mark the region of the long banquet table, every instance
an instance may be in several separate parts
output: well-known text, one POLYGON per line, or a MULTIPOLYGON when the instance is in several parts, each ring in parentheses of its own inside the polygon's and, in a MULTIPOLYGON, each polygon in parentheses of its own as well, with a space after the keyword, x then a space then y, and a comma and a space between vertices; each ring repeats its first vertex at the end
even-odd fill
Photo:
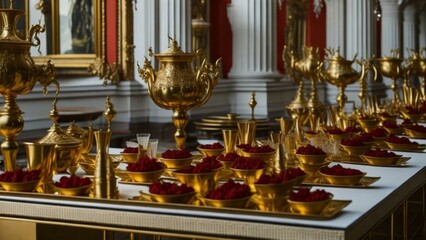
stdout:
MULTIPOLYGON (((342 164, 343 166, 356 168, 366 172, 368 176, 380 176, 380 180, 368 187, 358 188, 314 187, 325 189, 333 193, 335 199, 349 200, 353 201, 336 216, 330 219, 282 216, 265 212, 225 209, 156 203, 127 200, 140 194, 141 185, 119 184, 120 200, 97 199, 82 197, 66 197, 50 194, 6 192, 0 191, 0 219, 16 219, 40 223, 57 224, 63 224, 119 231, 146 233, 169 236, 178 236, 194 238, 231 239, 322 239, 326 240, 339 239, 360 239, 368 235, 371 230, 385 218, 392 214, 398 207, 406 203, 407 199, 415 192, 424 189, 426 178, 426 154, 417 152, 402 152, 403 156, 411 158, 405 166, 395 167, 379 167, 375 166, 342 164)), ((422 216, 424 221, 424 198, 422 216)))

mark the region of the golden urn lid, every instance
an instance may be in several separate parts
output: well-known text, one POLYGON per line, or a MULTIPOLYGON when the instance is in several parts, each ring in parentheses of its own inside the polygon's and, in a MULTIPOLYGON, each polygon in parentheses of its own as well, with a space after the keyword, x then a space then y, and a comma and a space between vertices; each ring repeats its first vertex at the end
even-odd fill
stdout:
POLYGON ((157 57, 160 61, 192 61, 192 58, 196 56, 196 54, 192 53, 183 52, 177 42, 175 38, 173 38, 169 37, 169 47, 166 51, 157 54, 153 53, 152 48, 149 48, 149 55, 157 57))

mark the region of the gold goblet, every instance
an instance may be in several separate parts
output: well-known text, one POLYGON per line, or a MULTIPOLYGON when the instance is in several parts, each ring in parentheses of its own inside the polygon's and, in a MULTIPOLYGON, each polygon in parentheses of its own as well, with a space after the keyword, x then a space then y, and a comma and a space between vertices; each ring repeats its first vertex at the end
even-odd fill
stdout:
POLYGON ((385 57, 376 59, 379 71, 382 75, 391 79, 392 81, 391 88, 393 92, 393 97, 392 104, 396 107, 400 106, 401 100, 399 94, 399 90, 397 86, 397 80, 401 77, 402 77, 404 73, 403 74, 404 71, 401 65, 403 61, 403 60, 399 55, 399 49, 393 49, 395 50, 391 50, 391 56, 389 57, 385 57))
POLYGON ((55 150, 56 144, 46 144, 40 143, 24 142, 24 144, 27 156, 27 166, 28 170, 40 170, 40 179, 38 184, 36 187, 36 191, 42 193, 50 192, 51 189, 48 189, 49 185, 52 181, 53 174, 55 167, 56 163, 55 158, 55 150))
POLYGON ((206 103, 210 98, 213 89, 216 85, 219 77, 220 59, 216 61, 215 65, 208 63, 205 57, 201 64, 194 73, 192 63, 194 58, 200 55, 204 55, 198 50, 196 54, 183 52, 175 39, 170 38, 170 46, 166 51, 160 54, 155 54, 149 48, 149 56, 155 56, 159 61, 160 68, 156 73, 149 60, 145 58, 143 69, 138 65, 139 75, 148 83, 148 87, 151 98, 155 104, 162 108, 173 110, 172 120, 177 130, 174 135, 177 149, 184 149, 187 136, 185 128, 188 123, 189 119, 187 111, 195 107, 198 107, 206 103))

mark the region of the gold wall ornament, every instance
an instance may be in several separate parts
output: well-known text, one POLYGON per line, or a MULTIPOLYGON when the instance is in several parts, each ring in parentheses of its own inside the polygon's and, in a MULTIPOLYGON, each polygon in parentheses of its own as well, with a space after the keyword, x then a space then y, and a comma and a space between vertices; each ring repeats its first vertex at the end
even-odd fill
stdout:
POLYGON ((36 66, 29 52, 31 46, 36 46, 40 44, 37 35, 45 31, 44 27, 40 25, 33 25, 27 33, 26 39, 21 39, 17 32, 16 24, 20 17, 25 13, 21 10, 13 9, 11 3, 11 8, 7 9, 0 9, 1 20, 3 29, 0 38, 0 93, 4 96, 5 100, 4 106, 0 111, 0 134, 5 138, 0 146, 6 171, 11 171, 15 170, 17 152, 19 147, 16 138, 22 130, 24 126, 24 120, 20 109, 15 100, 18 95, 28 94, 32 90, 37 80, 43 85, 45 94, 47 91, 46 87, 52 83, 59 85, 54 78, 54 67, 49 61, 47 65, 36 66))
POLYGON ((101 59, 97 59, 94 63, 90 64, 88 70, 91 74, 99 76, 102 81, 104 86, 108 84, 106 83, 109 81, 113 84, 118 84, 120 80, 120 76, 121 66, 117 63, 115 63, 109 64, 101 59))
POLYGON ((148 89, 153 102, 162 108, 168 109, 173 111, 172 120, 177 130, 174 135, 177 149, 184 149, 187 135, 185 129, 189 119, 187 111, 195 107, 201 106, 209 100, 213 90, 217 83, 219 77, 220 69, 221 59, 216 60, 215 65, 211 64, 204 58, 201 65, 194 71, 192 65, 193 59, 201 54, 198 50, 196 54, 183 52, 178 45, 176 39, 170 37, 170 43, 169 47, 165 52, 158 54, 154 54, 150 48, 149 53, 150 56, 155 56, 159 61, 159 69, 156 73, 147 57, 142 68, 138 64, 138 70, 140 77, 142 77, 148 85, 148 89))
POLYGON ((392 83, 391 85, 391 89, 393 93, 392 105, 397 108, 400 106, 401 100, 399 94, 399 89, 397 85, 397 80, 404 76, 404 70, 402 64, 404 60, 400 57, 400 53, 399 49, 392 49, 391 52, 391 56, 387 57, 377 58, 376 61, 377 67, 382 75, 391 79, 392 83))
POLYGON ((328 61, 328 67, 322 71, 321 75, 326 81, 335 86, 339 89, 339 93, 337 97, 337 101, 339 106, 339 110, 341 115, 345 115, 344 108, 347 100, 347 96, 345 94, 345 89, 347 85, 352 84, 359 80, 364 78, 365 74, 365 67, 362 63, 360 73, 355 70, 350 66, 355 62, 357 54, 352 60, 348 60, 342 57, 339 52, 339 49, 326 49, 326 57, 325 61, 328 61))

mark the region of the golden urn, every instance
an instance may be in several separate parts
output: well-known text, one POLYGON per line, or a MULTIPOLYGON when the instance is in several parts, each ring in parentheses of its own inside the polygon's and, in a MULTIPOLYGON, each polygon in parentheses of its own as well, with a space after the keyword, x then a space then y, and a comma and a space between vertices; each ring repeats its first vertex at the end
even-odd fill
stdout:
POLYGON ((5 138, 1 145, 1 150, 5 166, 5 170, 10 171, 15 170, 17 152, 19 147, 16 138, 22 130, 24 126, 24 120, 20 109, 15 100, 18 95, 30 93, 38 80, 44 87, 45 94, 46 92, 46 87, 52 83, 58 84, 54 78, 55 68, 49 61, 47 65, 36 66, 30 55, 30 47, 39 45, 39 41, 37 34, 45 31, 44 27, 37 25, 33 25, 28 31, 25 40, 18 35, 16 25, 19 17, 25 13, 21 10, 13 9, 12 0, 9 9, 0 9, 2 31, 0 35, 0 92, 5 98, 4 105, 0 112, 0 134, 5 138))
POLYGON ((339 49, 336 50, 332 49, 326 49, 326 61, 328 61, 328 65, 326 69, 322 71, 322 77, 328 82, 333 85, 337 86, 339 90, 339 94, 337 97, 337 101, 339 106, 339 110, 342 115, 344 115, 344 109, 347 98, 344 92, 347 85, 352 84, 359 80, 363 79, 365 75, 365 68, 363 64, 361 64, 361 73, 357 72, 356 70, 352 68, 352 64, 355 62, 356 54, 352 60, 348 60, 342 57, 339 52, 339 49))
POLYGON ((174 135, 177 149, 184 149, 187 136, 185 128, 188 123, 189 119, 187 111, 195 107, 198 107, 206 103, 210 98, 213 89, 216 85, 219 77, 220 65, 221 60, 219 58, 214 65, 209 63, 200 51, 196 53, 187 53, 182 51, 175 39, 170 38, 170 46, 165 52, 155 55, 150 47, 149 51, 149 55, 157 58, 159 62, 159 69, 156 73, 150 62, 146 57, 143 68, 138 66, 139 75, 143 78, 148 85, 149 92, 152 99, 155 104, 162 108, 168 109, 173 111, 172 120, 177 130, 174 135), (194 72, 192 63, 195 57, 200 56, 204 58, 201 65, 194 72))

